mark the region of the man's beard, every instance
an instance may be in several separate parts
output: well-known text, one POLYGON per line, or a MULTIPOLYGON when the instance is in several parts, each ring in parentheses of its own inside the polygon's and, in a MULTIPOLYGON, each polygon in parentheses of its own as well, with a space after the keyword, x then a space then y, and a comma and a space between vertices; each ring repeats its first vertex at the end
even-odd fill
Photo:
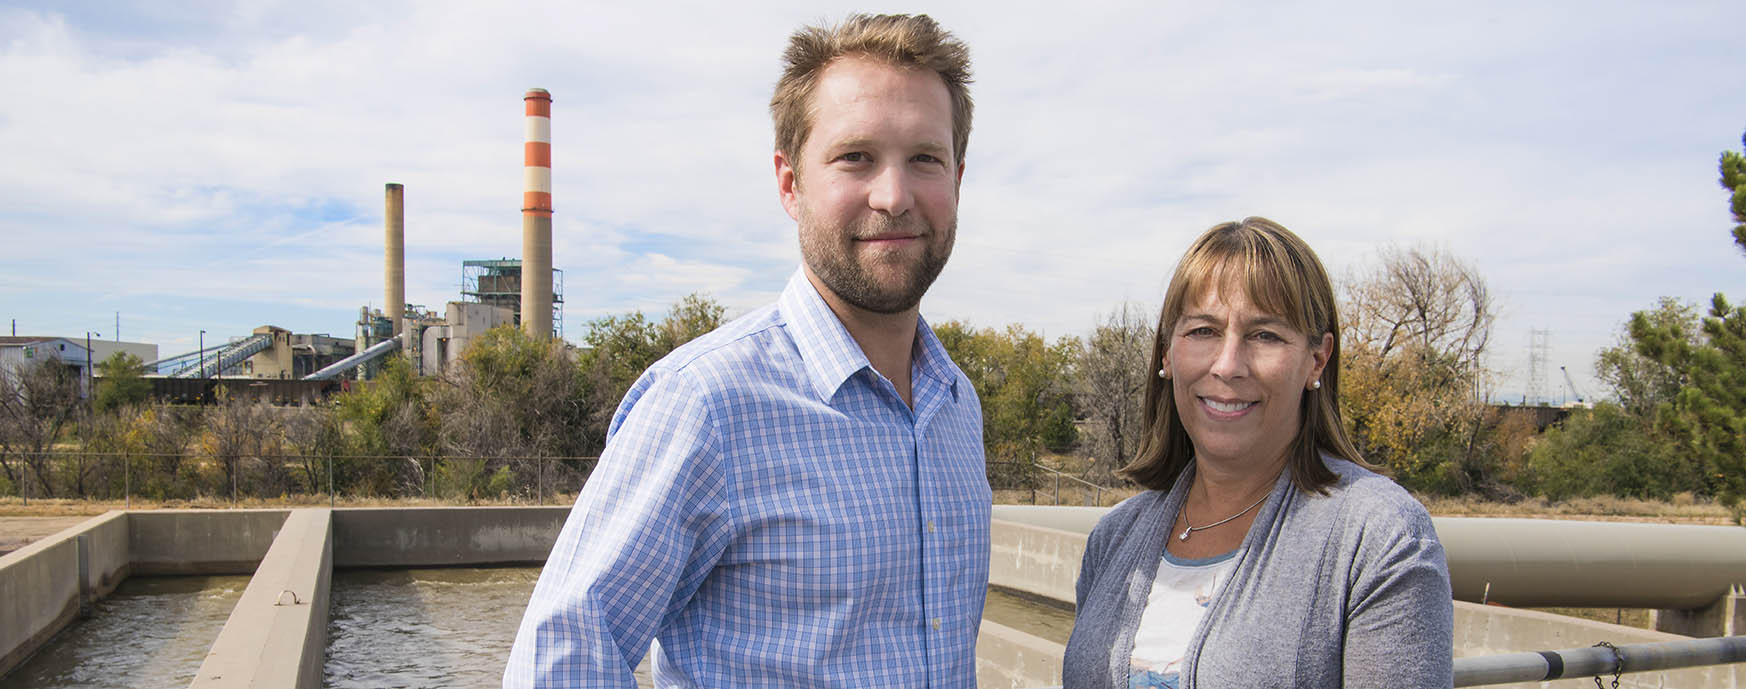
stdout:
MULTIPOLYGON (((801 250, 805 263, 826 287, 847 303, 870 312, 885 314, 899 313, 915 307, 942 270, 950 256, 955 238, 955 218, 947 228, 931 228, 913 215, 896 218, 874 214, 847 233, 839 227, 823 231, 801 231, 801 250), (852 238, 876 236, 894 229, 920 229, 924 244, 922 256, 916 264, 908 266, 907 280, 894 287, 882 286, 854 256, 852 238)), ((813 220, 803 211, 802 224, 813 220)), ((890 257, 874 255, 873 260, 884 261, 890 257)))

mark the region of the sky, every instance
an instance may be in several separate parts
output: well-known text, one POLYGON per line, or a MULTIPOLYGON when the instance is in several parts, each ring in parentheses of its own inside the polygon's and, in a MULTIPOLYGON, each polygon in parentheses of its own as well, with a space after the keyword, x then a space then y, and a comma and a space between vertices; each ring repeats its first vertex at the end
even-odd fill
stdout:
POLYGON ((675 2, 104 2, 64 0, 0 5, 0 327, 15 319, 18 334, 116 338, 157 344, 165 356, 267 325, 350 338, 361 307, 382 308, 383 184, 405 184, 406 300, 438 311, 459 297, 463 259, 519 257, 524 91, 545 87, 553 100, 554 265, 563 271, 565 337, 578 342, 591 319, 638 310, 658 319, 677 299, 699 290, 739 314, 772 300, 800 262, 794 225, 777 200, 767 104, 787 35, 802 24, 838 21, 852 11, 928 12, 972 48, 976 106, 953 258, 922 304, 927 319, 1079 337, 1126 302, 1154 314, 1171 270, 1194 236, 1218 222, 1262 214, 1294 230, 1313 246, 1338 280, 1363 273, 1385 246, 1442 250, 1474 265, 1498 299, 1490 357, 1498 399, 1524 393, 1531 329, 1548 330, 1549 394, 1569 398, 1556 369, 1566 366, 1590 398, 1605 392, 1592 373, 1595 351, 1616 342, 1622 322, 1664 296, 1704 304, 1718 291, 1746 300, 1746 257, 1734 248, 1716 160, 1746 133, 1746 2, 1651 2, 967 2, 874 6, 821 1, 675 2))

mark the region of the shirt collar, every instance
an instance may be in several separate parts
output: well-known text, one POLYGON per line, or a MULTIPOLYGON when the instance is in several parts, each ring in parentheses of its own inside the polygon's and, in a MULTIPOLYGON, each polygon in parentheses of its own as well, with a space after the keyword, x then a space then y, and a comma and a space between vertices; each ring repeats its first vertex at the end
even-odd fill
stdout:
MULTIPOLYGON (((778 299, 778 306, 786 326, 794 330, 791 337, 800 354, 815 391, 822 400, 831 400, 846 380, 862 369, 871 369, 870 361, 806 276, 802 267, 793 274, 778 299)), ((947 387, 955 400, 958 394, 956 379, 946 364, 950 360, 942 345, 923 319, 918 318, 916 349, 912 355, 915 370, 947 387)))

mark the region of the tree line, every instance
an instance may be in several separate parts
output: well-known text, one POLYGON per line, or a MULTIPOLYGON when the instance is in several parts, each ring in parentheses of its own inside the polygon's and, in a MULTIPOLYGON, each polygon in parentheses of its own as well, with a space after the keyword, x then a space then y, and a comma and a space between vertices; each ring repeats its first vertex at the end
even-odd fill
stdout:
MULTIPOLYGON (((458 365, 441 377, 418 377, 396 357, 374 379, 313 408, 275 408, 222 395, 219 404, 193 408, 151 402, 138 360, 122 353, 105 361, 90 405, 82 404, 68 369, 42 362, 0 378, 0 494, 99 496, 113 494, 121 481, 145 496, 321 494, 331 473, 332 489, 350 495, 524 498, 545 490, 574 492, 604 444, 607 427, 622 395, 646 367, 680 345, 723 324, 727 311, 704 294, 680 299, 659 322, 638 311, 590 321, 581 346, 526 337, 512 327, 493 330, 462 354, 458 365), (126 471, 102 457, 139 457, 126 471)), ((1608 398, 1543 430, 1530 410, 1488 403, 1496 373, 1486 365, 1495 319, 1494 295, 1472 263, 1434 247, 1384 247, 1368 267, 1343 276, 1337 286, 1342 319, 1341 410, 1361 453, 1418 492, 1509 500, 1534 495, 1555 499, 1601 495, 1664 499, 1683 493, 1737 507, 1746 492, 1746 310, 1716 293, 1707 312, 1668 297, 1625 318, 1615 343, 1597 352, 1594 367, 1608 398)), ((1100 317, 1089 334, 1048 340, 1018 324, 993 329, 955 320, 935 325, 935 332, 982 399, 990 480, 1020 488, 1056 456, 1078 459, 1055 464, 1100 485, 1117 485, 1115 473, 1137 449, 1141 430, 1140 398, 1156 363, 1149 361, 1156 308, 1125 303, 1100 317)), ((1746 252, 1746 163, 1738 151, 1721 155, 1721 185, 1730 192, 1734 244, 1746 252)))

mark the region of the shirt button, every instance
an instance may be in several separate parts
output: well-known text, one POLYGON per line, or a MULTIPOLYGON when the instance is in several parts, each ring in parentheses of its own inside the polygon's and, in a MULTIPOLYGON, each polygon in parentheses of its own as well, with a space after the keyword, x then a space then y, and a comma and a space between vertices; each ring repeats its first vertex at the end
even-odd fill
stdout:
POLYGON ((931 534, 936 531, 935 524, 933 520, 929 520, 927 523, 927 532, 931 534))
POLYGON ((941 623, 940 619, 936 617, 931 620, 931 624, 933 629, 937 631, 941 629, 941 623))

